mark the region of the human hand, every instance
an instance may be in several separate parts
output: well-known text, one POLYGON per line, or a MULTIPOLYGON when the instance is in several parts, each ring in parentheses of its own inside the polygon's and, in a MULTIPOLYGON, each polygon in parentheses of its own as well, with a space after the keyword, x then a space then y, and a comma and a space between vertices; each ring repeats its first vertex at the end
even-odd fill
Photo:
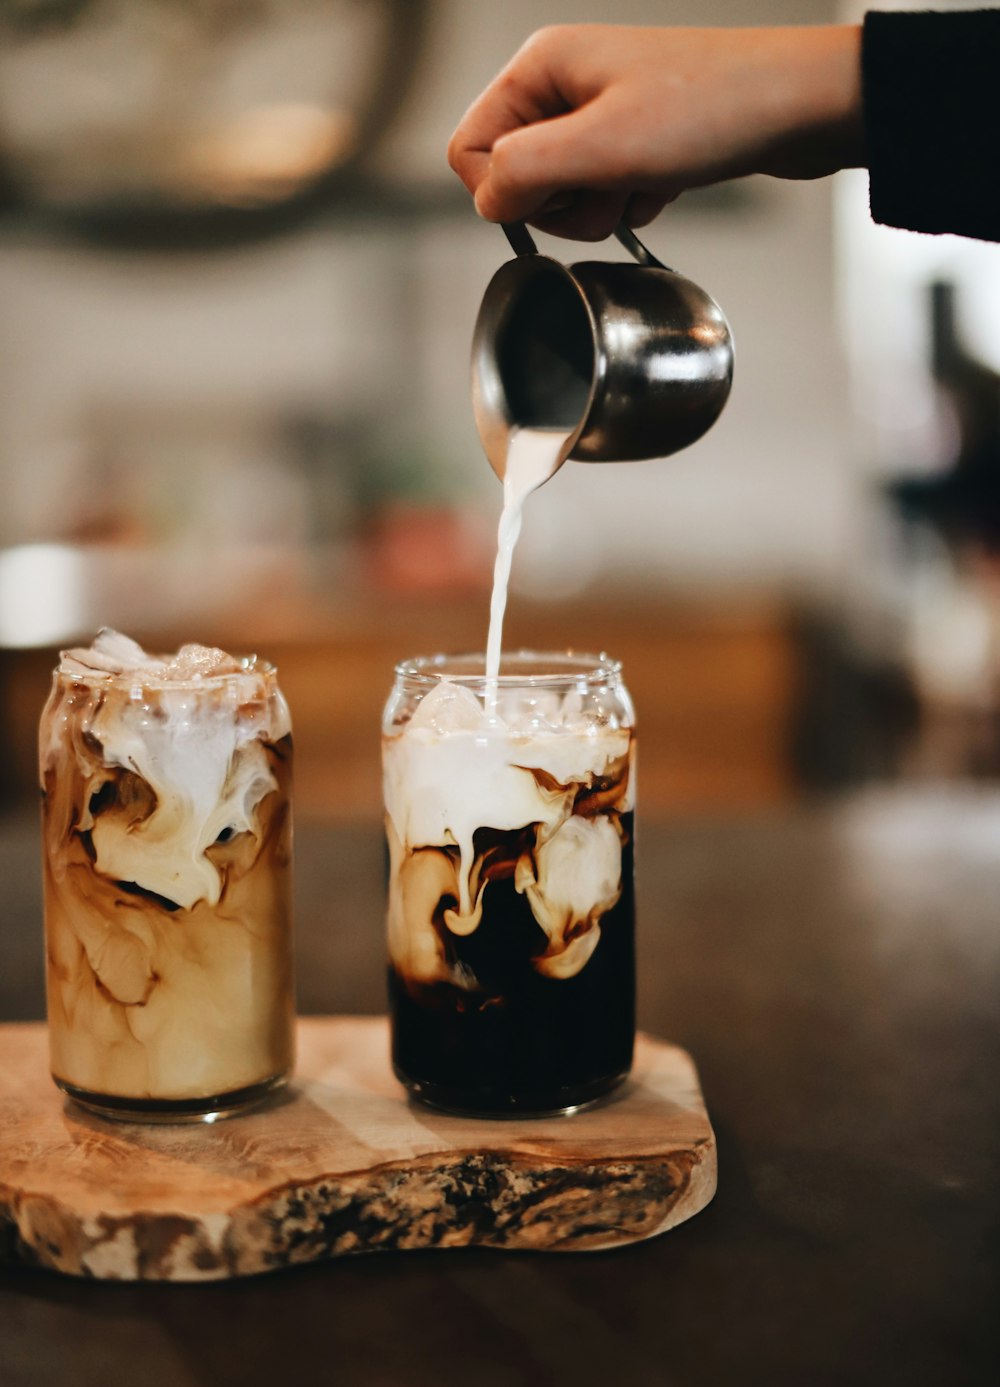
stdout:
POLYGON ((603 240, 623 217, 631 226, 644 226, 686 189, 758 172, 793 179, 813 178, 865 162, 861 114, 860 26, 835 26, 768 29, 668 29, 573 24, 543 29, 535 33, 467 111, 451 140, 448 160, 473 194, 480 215, 494 221, 529 221, 544 231, 581 240, 603 240))

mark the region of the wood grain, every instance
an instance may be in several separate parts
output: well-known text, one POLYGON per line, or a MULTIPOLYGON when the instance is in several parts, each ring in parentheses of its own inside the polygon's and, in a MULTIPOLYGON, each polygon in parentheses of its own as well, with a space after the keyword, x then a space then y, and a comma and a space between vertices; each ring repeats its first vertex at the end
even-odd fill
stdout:
POLYGON ((109 1122, 85 1113, 58 1093, 48 1075, 45 1027, 39 1024, 0 1025, 0 1246, 8 1256, 76 1275, 119 1280, 203 1280, 245 1275, 349 1253, 381 1249, 478 1246, 555 1251, 604 1249, 654 1236, 692 1216, 712 1199, 716 1182, 715 1142, 690 1057, 677 1047, 640 1035, 632 1080, 608 1101, 570 1117, 495 1122, 446 1116, 408 1103, 389 1069, 387 1023, 382 1017, 307 1018, 298 1022, 299 1061, 294 1085, 267 1108, 211 1126, 161 1127, 109 1122))

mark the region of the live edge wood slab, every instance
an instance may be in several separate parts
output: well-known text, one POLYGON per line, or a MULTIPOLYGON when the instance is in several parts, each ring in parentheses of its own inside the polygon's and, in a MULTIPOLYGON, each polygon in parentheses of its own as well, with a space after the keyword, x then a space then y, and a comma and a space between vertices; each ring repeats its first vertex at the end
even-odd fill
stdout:
POLYGON ((638 1039, 634 1072, 626 1086, 603 1103, 569 1117, 494 1121, 448 1117, 408 1102, 389 1069, 387 1022, 381 1017, 331 1017, 299 1021, 297 1070, 293 1085, 268 1107, 212 1125, 167 1127, 117 1123, 90 1116, 60 1094, 50 1080, 44 1025, 0 1025, 0 1250, 4 1255, 76 1275, 110 1279, 191 1281, 247 1275, 343 1254, 373 1250, 476 1246, 543 1251, 602 1250, 654 1236, 692 1216, 710 1202, 716 1186, 716 1148, 692 1061, 685 1051, 647 1036, 638 1039))

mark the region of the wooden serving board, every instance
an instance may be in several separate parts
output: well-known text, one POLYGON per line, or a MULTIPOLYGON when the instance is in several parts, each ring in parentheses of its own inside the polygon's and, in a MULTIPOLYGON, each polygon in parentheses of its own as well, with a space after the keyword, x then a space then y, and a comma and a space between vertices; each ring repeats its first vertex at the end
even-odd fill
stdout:
POLYGON ((88 1114, 60 1095, 50 1078, 44 1025, 0 1025, 0 1253, 64 1272, 97 1278, 189 1281, 240 1276, 363 1250, 477 1246, 557 1252, 609 1248, 656 1235, 691 1217, 711 1200, 716 1187, 716 1148, 692 1061, 685 1051, 644 1035, 638 1038, 634 1075, 615 1096, 570 1117, 492 1121, 445 1116, 409 1102, 390 1071, 385 1018, 335 1017, 301 1019, 295 1084, 266 1108, 211 1125, 167 1127, 111 1122, 88 1114))

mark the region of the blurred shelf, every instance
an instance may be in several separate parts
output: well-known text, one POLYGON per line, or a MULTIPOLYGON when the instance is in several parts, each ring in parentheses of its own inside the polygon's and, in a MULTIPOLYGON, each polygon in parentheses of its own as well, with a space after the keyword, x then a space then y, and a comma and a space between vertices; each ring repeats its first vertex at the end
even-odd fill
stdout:
MULTIPOLYGON (((113 251, 223 250, 318 226, 340 230, 398 230, 402 234, 423 223, 457 221, 473 224, 475 215, 469 194, 456 178, 409 183, 359 171, 330 189, 320 188, 286 205, 258 209, 249 221, 244 210, 220 208, 214 220, 206 214, 193 223, 188 235, 174 222, 167 231, 158 228, 156 212, 138 208, 132 216, 123 207, 66 217, 32 207, 18 198, 12 184, 4 181, 0 169, 0 242, 47 241, 83 244, 113 251)), ((671 208, 671 217, 744 216, 767 207, 767 195, 760 179, 748 179, 687 191, 671 208)), ((611 250, 607 258, 615 258, 618 252, 611 250)))
MULTIPOLYGON (((120 625, 152 649, 168 649, 192 638, 236 650, 257 650, 275 662, 293 713, 296 741, 296 800, 300 815, 335 820, 381 816, 380 716, 398 660, 418 653, 483 649, 488 613, 488 592, 380 592, 344 567, 309 580, 291 563, 225 571, 225 556, 216 556, 205 571, 191 571, 182 593, 154 569, 146 552, 121 565, 122 555, 104 557, 110 566, 101 583, 90 572, 90 599, 78 609, 79 628, 33 642, 11 643, 1 652, 5 791, 8 801, 35 793, 35 729, 58 646, 89 636, 101 624, 120 625)), ((506 647, 607 650, 620 660, 638 710, 642 812, 653 815, 758 808, 789 803, 798 792, 790 751, 801 672, 791 613, 781 599, 738 592, 694 599, 651 593, 638 600, 633 589, 619 594, 602 590, 549 605, 514 597, 504 633, 506 647)))

